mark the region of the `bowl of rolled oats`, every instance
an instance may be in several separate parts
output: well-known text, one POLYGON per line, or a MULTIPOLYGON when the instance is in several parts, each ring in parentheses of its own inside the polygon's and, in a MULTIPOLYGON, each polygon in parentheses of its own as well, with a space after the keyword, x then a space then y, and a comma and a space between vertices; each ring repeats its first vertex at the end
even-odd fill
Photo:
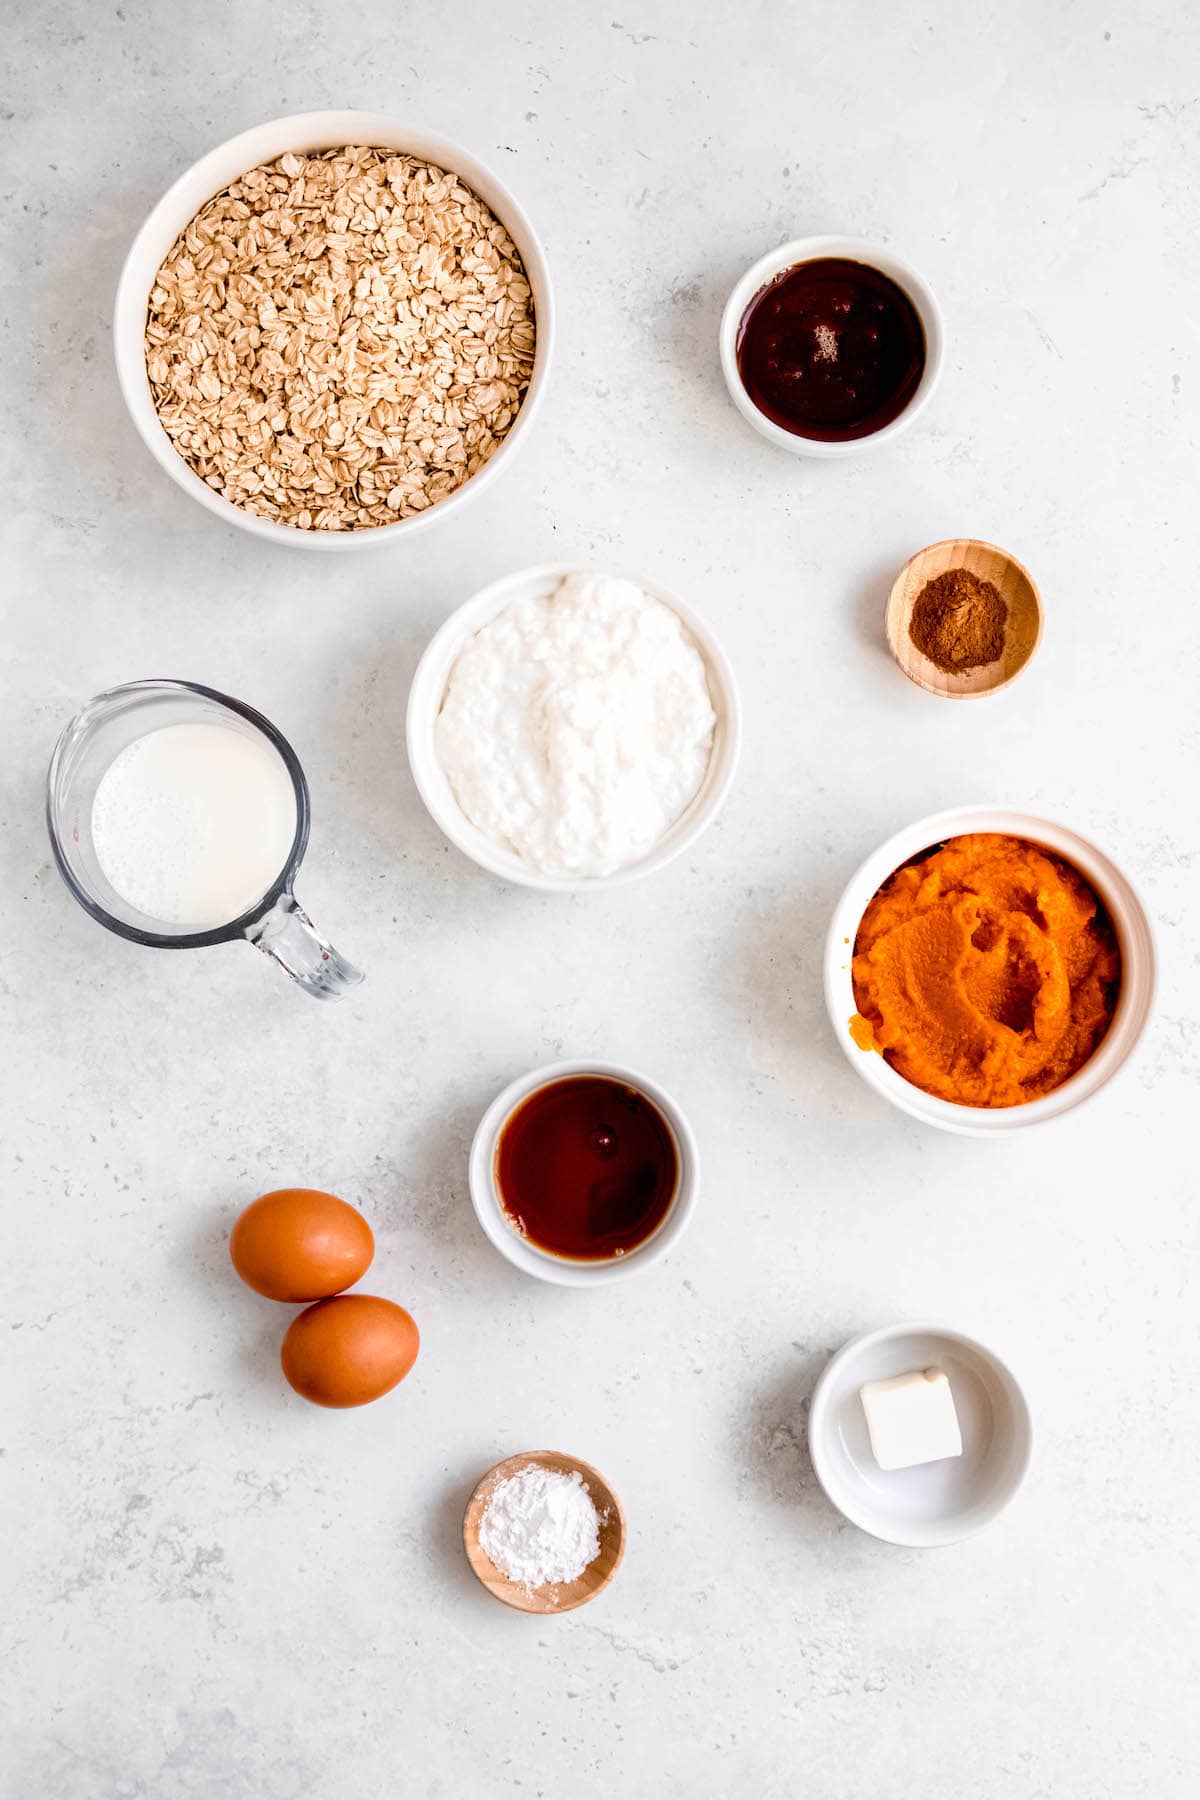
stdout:
POLYGON ((553 303, 545 256, 526 215, 501 181, 466 151, 383 116, 353 111, 301 114, 246 131, 201 159, 164 196, 138 233, 123 267, 113 319, 118 379, 132 418, 153 456, 178 484, 213 512, 263 538, 323 550, 352 549, 399 539, 456 508, 494 478, 529 432, 544 390, 553 343, 553 303))

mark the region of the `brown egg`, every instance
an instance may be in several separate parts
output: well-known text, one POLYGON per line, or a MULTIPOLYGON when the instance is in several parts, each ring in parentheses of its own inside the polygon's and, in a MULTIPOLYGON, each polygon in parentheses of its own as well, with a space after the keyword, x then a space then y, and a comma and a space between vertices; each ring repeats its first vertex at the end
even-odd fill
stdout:
POLYGON ((409 1312, 387 1299, 357 1294, 333 1297, 310 1307, 294 1319, 284 1338, 280 1359, 286 1378, 297 1392, 316 1404, 334 1408, 356 1407, 377 1399, 397 1385, 407 1374, 418 1356, 419 1332, 409 1312))
POLYGON ((359 1279, 371 1263, 374 1252, 373 1232, 360 1211, 332 1195, 310 1189, 285 1189, 266 1194, 248 1206, 235 1223, 230 1238, 230 1255, 237 1273, 255 1292, 283 1303, 321 1299, 338 1293, 359 1279))

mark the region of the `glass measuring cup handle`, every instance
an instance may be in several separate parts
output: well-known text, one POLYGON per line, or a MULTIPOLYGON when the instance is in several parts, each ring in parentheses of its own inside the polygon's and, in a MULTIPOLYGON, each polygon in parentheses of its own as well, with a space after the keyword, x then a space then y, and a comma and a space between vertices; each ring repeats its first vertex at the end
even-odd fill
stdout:
POLYGON ((247 939, 275 962, 309 994, 318 999, 334 999, 363 981, 364 973, 344 958, 316 930, 311 919, 290 892, 284 892, 269 911, 246 928, 247 939))

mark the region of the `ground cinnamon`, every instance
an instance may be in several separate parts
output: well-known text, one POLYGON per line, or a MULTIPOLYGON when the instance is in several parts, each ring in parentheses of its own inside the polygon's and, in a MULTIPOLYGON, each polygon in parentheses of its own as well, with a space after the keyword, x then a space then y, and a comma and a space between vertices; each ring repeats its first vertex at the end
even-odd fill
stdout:
POLYGON ((944 673, 962 673, 997 661, 1004 649, 1008 607, 996 586, 963 568, 946 571, 925 584, 914 603, 908 630, 914 645, 944 673))

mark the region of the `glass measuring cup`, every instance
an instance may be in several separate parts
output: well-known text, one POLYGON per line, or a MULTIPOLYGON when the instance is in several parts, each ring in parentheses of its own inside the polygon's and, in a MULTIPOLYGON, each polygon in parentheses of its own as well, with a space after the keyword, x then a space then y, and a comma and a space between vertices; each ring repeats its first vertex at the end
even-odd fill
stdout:
POLYGON ((305 775, 292 747, 272 723, 248 705, 199 684, 164 679, 138 681, 110 689, 91 700, 66 727, 53 753, 48 774, 46 811, 51 847, 66 885, 89 914, 108 929, 133 942, 157 948, 195 948, 244 938, 272 959, 308 993, 319 999, 334 999, 363 980, 362 972, 347 961, 319 934, 295 898, 292 887, 310 835, 310 798, 305 775), (264 738, 281 759, 292 786, 296 812, 293 842, 282 869, 255 904, 236 918, 206 929, 167 922, 144 913, 114 889, 102 870, 93 839, 92 814, 97 787, 117 756, 136 740, 165 726, 215 723, 251 738, 264 738))

